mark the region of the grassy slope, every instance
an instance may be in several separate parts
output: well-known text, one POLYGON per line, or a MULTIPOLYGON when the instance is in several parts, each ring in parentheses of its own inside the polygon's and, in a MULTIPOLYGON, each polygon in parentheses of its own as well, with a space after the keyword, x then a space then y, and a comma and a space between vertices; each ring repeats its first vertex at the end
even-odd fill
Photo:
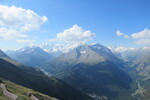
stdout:
MULTIPOLYGON (((7 90, 11 92, 12 93, 17 94, 15 95, 19 96, 17 100, 31 100, 27 95, 28 92, 33 93, 31 94, 35 94, 33 95, 37 97, 41 100, 57 100, 57 99, 50 97, 46 95, 40 93, 32 90, 24 87, 16 84, 9 81, 3 81, 6 86, 7 90)), ((11 100, 8 98, 4 95, 3 96, 2 90, 0 87, 0 100, 11 100)))

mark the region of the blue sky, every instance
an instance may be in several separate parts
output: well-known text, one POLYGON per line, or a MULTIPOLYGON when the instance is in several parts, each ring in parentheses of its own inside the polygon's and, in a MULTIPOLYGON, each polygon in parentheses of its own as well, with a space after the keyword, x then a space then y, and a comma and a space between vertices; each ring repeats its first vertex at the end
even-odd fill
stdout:
MULTIPOLYGON (((88 43, 97 42, 107 46, 121 46, 138 47, 150 45, 150 12, 149 14, 150 8, 150 0, 1 0, 0 3, 3 6, 7 6, 8 8, 14 6, 16 7, 16 11, 20 7, 26 11, 29 9, 31 10, 39 16, 41 16, 37 18, 38 22, 38 26, 36 27, 34 22, 34 27, 26 31, 20 32, 21 28, 18 34, 22 34, 28 37, 23 36, 17 37, 10 39, 0 35, 0 46, 2 50, 13 49, 18 49, 26 45, 32 44, 50 43, 65 42, 71 42, 67 39, 73 39, 74 43, 79 41, 84 42, 79 39, 85 39, 84 43, 88 43), (74 29, 73 27, 74 25, 78 26, 74 29), (68 30, 72 28, 74 33, 70 30, 68 30), (60 37, 56 36, 60 33, 60 37), (86 35, 81 36, 82 33, 86 35), (44 19, 45 16, 48 19, 44 19), (89 30, 91 32, 85 32, 89 30), (79 35, 74 35, 77 33, 79 35), (118 31, 118 34, 115 32, 118 31), (73 36, 75 37, 68 37, 73 36), (52 40, 54 41, 47 41, 52 40)), ((11 29, 18 31, 18 28, 20 24, 15 26, 10 26, 5 24, 0 24, 0 28, 7 27, 12 27, 11 29)), ((17 22, 24 25, 28 23, 22 22, 17 22)), ((14 16, 11 22, 16 21, 14 16)), ((7 28, 7 31, 10 31, 10 28, 7 28)), ((37 16, 33 14, 33 17, 37 16)), ((6 11, 0 13, 5 13, 6 11)), ((26 13, 22 15, 25 16, 26 13)), ((1 33, 2 34, 3 30, 1 33)))

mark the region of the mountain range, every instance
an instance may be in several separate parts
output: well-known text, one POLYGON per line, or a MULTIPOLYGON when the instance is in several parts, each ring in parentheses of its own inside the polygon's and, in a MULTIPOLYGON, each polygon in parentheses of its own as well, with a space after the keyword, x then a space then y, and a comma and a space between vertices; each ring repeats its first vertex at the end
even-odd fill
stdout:
MULTIPOLYGON (((64 52, 62 48, 66 46, 59 47, 59 46, 41 45, 42 46, 25 47, 19 50, 13 51, 7 51, 5 55, 5 53, 0 52, 1 59, 16 66, 18 68, 22 70, 27 73, 34 74, 34 78, 36 74, 42 78, 38 80, 43 79, 41 76, 45 76, 44 72, 49 74, 50 78, 55 79, 54 84, 56 80, 62 84, 61 87, 59 83, 52 89, 59 88, 64 89, 66 85, 70 91, 73 91, 69 97, 74 97, 74 90, 80 94, 79 99, 73 98, 75 99, 68 99, 68 95, 64 96, 69 100, 80 100, 80 97, 89 99, 81 99, 84 100, 92 99, 97 100, 149 100, 150 98, 148 94, 150 93, 150 76, 149 78, 150 72, 150 51, 149 47, 137 48, 115 47, 106 47, 98 43, 95 43, 90 45, 84 44, 86 45, 78 45, 67 48, 67 45, 64 52)), ((55 93, 59 92, 59 96, 54 93, 55 97, 60 99, 60 96, 62 92, 61 90, 55 93)), ((21 85, 31 88, 34 88, 26 85, 29 83, 25 83, 21 85)), ((42 89, 41 87, 40 90, 36 90, 41 92, 50 95, 49 93, 41 91, 42 89)), ((47 81, 47 78, 44 78, 44 82, 47 81)), ((15 82, 13 78, 11 81, 15 82)), ((67 89, 65 93, 67 93, 67 89)), ((39 84, 45 84, 41 83, 39 84)), ((24 76, 19 76, 22 77, 24 76)))

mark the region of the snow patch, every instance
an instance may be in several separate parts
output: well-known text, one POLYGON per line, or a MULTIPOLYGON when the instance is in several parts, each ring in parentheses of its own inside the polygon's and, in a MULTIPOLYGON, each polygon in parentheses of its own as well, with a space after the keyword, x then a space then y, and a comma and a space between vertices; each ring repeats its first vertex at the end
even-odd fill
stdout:
POLYGON ((81 54, 86 54, 86 51, 80 51, 81 54))

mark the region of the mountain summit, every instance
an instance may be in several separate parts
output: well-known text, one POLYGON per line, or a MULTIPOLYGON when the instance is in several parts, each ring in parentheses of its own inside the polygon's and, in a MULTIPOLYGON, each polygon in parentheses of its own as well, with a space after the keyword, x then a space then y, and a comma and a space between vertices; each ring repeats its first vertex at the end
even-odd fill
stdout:
MULTIPOLYGON (((124 66, 120 59, 115 56, 108 48, 100 44, 95 44, 93 45, 82 45, 74 49, 69 52, 57 57, 57 58, 53 60, 45 67, 46 71, 47 71, 52 74, 53 77, 56 77, 70 84, 93 97, 100 98, 106 97, 109 100, 120 100, 118 99, 117 99, 120 95, 125 97, 125 96, 122 91, 125 91, 130 88, 130 84, 132 81, 130 77, 122 67, 124 67, 124 66)), ((128 100, 132 100, 128 93, 128 100)), ((127 99, 123 99, 121 100, 125 100, 127 99)))

